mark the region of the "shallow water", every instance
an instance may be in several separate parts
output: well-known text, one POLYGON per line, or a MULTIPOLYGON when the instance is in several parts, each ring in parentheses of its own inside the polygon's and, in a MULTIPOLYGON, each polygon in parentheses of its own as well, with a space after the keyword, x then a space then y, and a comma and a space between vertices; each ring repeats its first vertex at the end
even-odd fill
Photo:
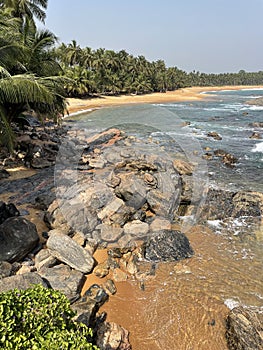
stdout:
POLYGON ((137 281, 131 280, 117 284, 118 291, 116 295, 111 297, 109 303, 104 306, 104 310, 108 313, 108 320, 116 322, 130 330, 130 338, 134 350, 209 350, 223 350, 227 349, 225 338, 225 319, 230 307, 240 304, 263 306, 263 292, 262 269, 263 265, 262 250, 263 246, 254 241, 241 242, 238 238, 232 239, 225 236, 216 234, 207 229, 200 227, 195 227, 187 235, 195 252, 195 257, 176 264, 172 263, 159 264, 155 277, 146 281, 144 292, 139 287, 137 281))

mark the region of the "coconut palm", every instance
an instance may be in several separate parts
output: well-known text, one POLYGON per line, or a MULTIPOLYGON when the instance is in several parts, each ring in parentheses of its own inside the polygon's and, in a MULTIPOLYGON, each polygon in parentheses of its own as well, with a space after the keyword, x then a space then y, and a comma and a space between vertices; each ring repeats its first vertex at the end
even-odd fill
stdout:
POLYGON ((25 22, 26 18, 31 19, 36 18, 42 22, 44 23, 46 16, 45 9, 46 11, 47 7, 48 0, 0 0, 0 8, 3 9, 11 9, 12 15, 13 17, 20 18, 25 22))

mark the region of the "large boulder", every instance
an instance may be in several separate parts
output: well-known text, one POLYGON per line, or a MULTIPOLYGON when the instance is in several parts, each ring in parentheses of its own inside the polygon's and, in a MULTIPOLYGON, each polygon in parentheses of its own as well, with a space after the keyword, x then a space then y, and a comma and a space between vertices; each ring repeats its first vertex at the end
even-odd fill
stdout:
POLYGON ((35 248, 39 240, 39 238, 36 227, 34 224, 24 218, 20 217, 11 217, 3 222, 0 226, 0 239, 1 243, 0 248, 0 260, 4 260, 10 262, 18 261, 22 259, 30 252, 35 248))
POLYGON ((188 239, 182 232, 174 230, 162 230, 150 237, 146 243, 144 247, 144 255, 147 260, 154 261, 176 261, 191 257, 194 253, 188 239))
POLYGON ((86 273, 90 272, 94 265, 94 260, 90 253, 82 247, 71 238, 58 230, 53 230, 52 233, 47 241, 47 246, 51 255, 52 255, 57 259, 75 269, 81 272, 86 273))
POLYGON ((48 282, 48 283, 53 289, 58 290, 65 294, 70 301, 78 300, 82 288, 86 278, 85 278, 84 274, 79 271, 73 270, 70 267, 62 264, 50 268, 42 267, 38 272, 42 278, 48 282))
POLYGON ((240 306, 233 309, 229 314, 227 318, 226 325, 226 336, 229 350, 263 350, 263 316, 262 309, 258 308, 245 308, 240 306))

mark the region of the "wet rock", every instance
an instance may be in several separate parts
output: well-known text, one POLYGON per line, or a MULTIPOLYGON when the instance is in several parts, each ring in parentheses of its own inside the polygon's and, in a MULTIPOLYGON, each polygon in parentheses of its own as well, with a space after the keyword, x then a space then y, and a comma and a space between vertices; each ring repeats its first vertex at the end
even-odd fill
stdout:
POLYGON ((194 170, 194 166, 191 164, 187 162, 182 160, 177 159, 173 161, 173 165, 176 170, 177 170, 180 175, 192 175, 194 170))
POLYGON ((215 139, 216 140, 222 140, 222 137, 216 132, 208 132, 207 135, 209 137, 211 137, 215 139))
POLYGON ((84 284, 86 278, 85 278, 84 274, 79 271, 73 270, 70 267, 63 264, 61 264, 50 268, 42 267, 38 272, 44 280, 46 280, 53 289, 58 290, 65 294, 69 300, 76 300, 79 296, 82 288, 84 284))
POLYGON ((144 247, 144 255, 147 260, 154 261, 175 261, 180 260, 191 257, 194 253, 187 238, 182 232, 173 230, 162 230, 149 238, 144 247))
POLYGON ((100 324, 99 325, 97 331, 97 339, 96 343, 100 350, 131 350, 132 348, 129 342, 129 332, 117 324, 115 323, 104 322, 100 324))
POLYGON ((165 217, 170 220, 172 220, 174 215, 174 212, 177 206, 178 200, 178 192, 174 190, 173 192, 165 192, 158 190, 160 189, 156 189, 148 192, 147 197, 147 202, 150 208, 153 212, 154 213, 159 216, 165 217))
POLYGON ((250 125, 248 126, 259 128, 263 128, 263 122, 253 122, 248 124, 250 125))
POLYGON ((98 305, 99 307, 103 305, 108 299, 108 295, 102 287, 96 284, 93 284, 84 294, 83 298, 88 298, 95 301, 98 305))
POLYGON ((246 308, 239 306, 230 311, 226 321, 226 336, 229 350, 263 350, 263 314, 261 308, 246 308))
POLYGON ((4 261, 0 261, 0 279, 2 278, 9 277, 11 275, 12 269, 12 264, 8 263, 10 262, 4 261))
POLYGON ((126 273, 120 269, 119 268, 115 268, 117 269, 114 269, 113 276, 113 280, 116 282, 122 282, 126 281, 128 277, 126 273))
POLYGON ((0 279, 0 292, 4 292, 15 289, 22 289, 24 290, 32 287, 32 285, 36 284, 40 284, 44 286, 45 287, 47 287, 47 285, 40 276, 39 274, 32 272, 28 273, 24 273, 26 274, 12 276, 0 279))
POLYGON ((226 166, 233 167, 234 167, 237 161, 237 158, 231 154, 227 153, 222 157, 222 161, 226 166))
POLYGON ((56 230, 56 232, 52 233, 47 241, 47 246, 50 250, 50 252, 54 257, 70 266, 71 267, 81 272, 86 273, 90 272, 92 269, 94 264, 94 260, 92 256, 84 248, 80 246, 72 239, 66 235, 56 230))
POLYGON ((18 210, 14 204, 13 203, 7 204, 1 201, 0 202, 0 224, 1 224, 7 219, 11 217, 19 216, 20 214, 18 210))
POLYGON ((107 292, 112 295, 114 295, 117 291, 117 289, 115 285, 113 280, 109 279, 103 284, 103 286, 106 291, 107 292))
POLYGON ((43 210, 47 210, 51 203, 55 200, 56 196, 54 192, 51 192, 47 194, 41 194, 35 198, 35 205, 34 205, 36 208, 45 211, 43 210))
POLYGON ((35 248, 38 243, 39 239, 38 233, 35 225, 29 221, 21 217, 11 217, 3 222, 0 226, 0 239, 1 243, 0 248, 0 260, 4 260, 10 262, 19 261, 35 248))
POLYGON ((233 204, 234 206, 232 214, 233 217, 247 216, 260 217, 263 215, 263 193, 257 192, 246 192, 242 191, 240 192, 239 192, 233 196, 233 204))
POLYGON ((257 132, 253 132, 251 136, 248 137, 251 139, 261 139, 261 134, 257 132))

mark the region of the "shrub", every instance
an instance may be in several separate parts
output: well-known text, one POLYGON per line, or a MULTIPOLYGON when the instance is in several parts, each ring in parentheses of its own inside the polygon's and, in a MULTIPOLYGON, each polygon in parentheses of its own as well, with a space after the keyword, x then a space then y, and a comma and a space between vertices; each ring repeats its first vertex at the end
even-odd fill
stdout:
POLYGON ((80 323, 74 322, 72 318, 75 316, 75 312, 70 308, 69 300, 61 292, 46 288, 40 285, 37 285, 26 290, 16 290, 0 293, 0 348, 7 350, 56 350, 60 349, 67 350, 100 350, 91 343, 92 337, 92 330, 85 325, 80 323))

